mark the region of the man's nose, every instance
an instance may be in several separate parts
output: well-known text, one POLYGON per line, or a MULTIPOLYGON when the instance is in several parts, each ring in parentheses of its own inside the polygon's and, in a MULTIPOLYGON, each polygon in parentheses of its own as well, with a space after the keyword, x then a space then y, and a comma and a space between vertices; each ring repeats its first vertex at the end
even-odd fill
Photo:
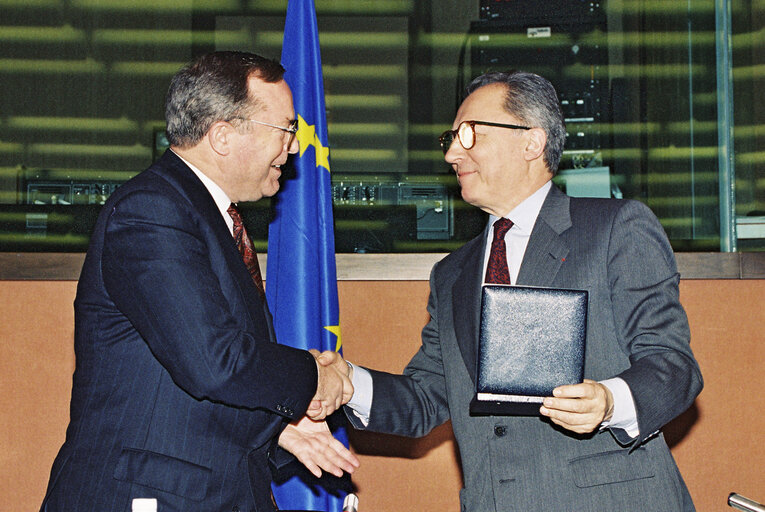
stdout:
POLYGON ((286 149, 289 154, 294 154, 298 152, 299 150, 299 142, 296 136, 294 135, 293 135, 288 142, 287 147, 286 149))
POLYGON ((452 142, 450 146, 444 156, 445 161, 450 164, 454 164, 465 151, 460 142, 455 138, 452 142))

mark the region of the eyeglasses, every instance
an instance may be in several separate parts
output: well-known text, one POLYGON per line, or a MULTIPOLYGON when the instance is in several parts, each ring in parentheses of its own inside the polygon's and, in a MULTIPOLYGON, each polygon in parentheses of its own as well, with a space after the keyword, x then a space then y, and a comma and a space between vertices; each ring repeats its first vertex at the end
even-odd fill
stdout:
POLYGON ((466 151, 474 147, 476 140, 475 125, 481 125, 513 129, 530 130, 531 127, 509 124, 505 124, 470 120, 461 122, 456 130, 448 130, 442 133, 439 137, 439 141, 445 155, 451 146, 456 137, 466 151))
POLYGON ((258 124, 274 128, 290 134, 287 144, 288 147, 291 146, 298 129, 298 119, 292 120, 287 128, 272 124, 251 119, 245 118, 234 118, 244 121, 252 122, 258 124))

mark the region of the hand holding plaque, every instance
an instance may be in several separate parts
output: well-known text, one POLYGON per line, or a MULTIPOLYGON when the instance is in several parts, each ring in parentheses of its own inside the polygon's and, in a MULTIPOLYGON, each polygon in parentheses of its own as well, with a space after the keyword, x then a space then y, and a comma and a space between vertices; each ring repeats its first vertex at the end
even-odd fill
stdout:
POLYGON ((476 395, 470 406, 470 413, 476 415, 537 415, 545 397, 553 396, 553 389, 563 384, 580 384, 583 378, 588 296, 586 291, 533 287, 498 285, 484 285, 482 298, 476 390, 476 395))

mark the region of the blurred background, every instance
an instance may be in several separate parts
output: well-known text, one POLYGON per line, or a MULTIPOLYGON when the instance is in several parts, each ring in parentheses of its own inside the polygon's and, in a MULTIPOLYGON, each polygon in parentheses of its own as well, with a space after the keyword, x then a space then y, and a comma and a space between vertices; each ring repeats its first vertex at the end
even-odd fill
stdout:
MULTIPOLYGON (((462 202, 454 176, 444 162, 436 137, 450 127, 465 86, 475 76, 487 70, 525 69, 549 77, 559 92, 567 124, 567 144, 557 183, 571 195, 632 198, 644 202, 658 215, 676 251, 763 251, 765 242, 765 78, 765 0, 316 0, 326 95, 337 253, 446 252, 476 235, 484 226, 483 214, 462 202)), ((165 150, 163 100, 172 75, 187 62, 206 51, 229 49, 246 50, 279 59, 287 0, 0 0, 0 252, 84 252, 100 205, 116 187, 151 164, 165 150)), ((266 200, 245 207, 246 222, 258 249, 264 251, 272 204, 266 200)))

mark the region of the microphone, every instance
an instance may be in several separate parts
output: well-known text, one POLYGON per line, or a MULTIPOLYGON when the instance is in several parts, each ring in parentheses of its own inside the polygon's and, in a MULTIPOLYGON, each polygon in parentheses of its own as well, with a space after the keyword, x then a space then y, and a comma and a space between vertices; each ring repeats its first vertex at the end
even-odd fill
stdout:
POLYGON ((354 493, 348 493, 345 498, 343 504, 342 512, 358 512, 358 498, 354 493))
POLYGON ((749 512, 765 512, 765 506, 736 493, 731 493, 728 498, 728 505, 733 508, 744 511, 749 512))

